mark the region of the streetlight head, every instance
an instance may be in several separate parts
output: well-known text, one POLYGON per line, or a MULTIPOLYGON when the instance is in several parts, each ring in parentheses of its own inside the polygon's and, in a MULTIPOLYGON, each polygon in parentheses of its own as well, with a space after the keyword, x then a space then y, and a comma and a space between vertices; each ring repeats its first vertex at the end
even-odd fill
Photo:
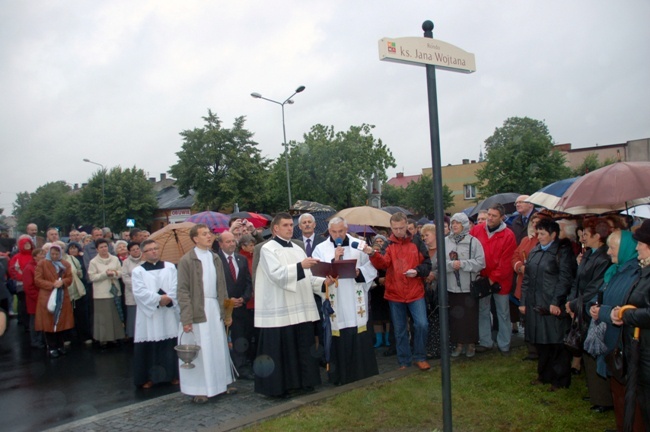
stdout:
POLYGON ((298 93, 299 93, 305 90, 305 86, 302 86, 302 85, 298 87, 295 92, 298 93))
POLYGON ((262 96, 262 95, 256 92, 252 93, 251 92, 251 96, 254 98, 261 98, 262 96))
POLYGON ((83 161, 86 162, 90 162, 90 160, 86 158, 84 158, 83 161))

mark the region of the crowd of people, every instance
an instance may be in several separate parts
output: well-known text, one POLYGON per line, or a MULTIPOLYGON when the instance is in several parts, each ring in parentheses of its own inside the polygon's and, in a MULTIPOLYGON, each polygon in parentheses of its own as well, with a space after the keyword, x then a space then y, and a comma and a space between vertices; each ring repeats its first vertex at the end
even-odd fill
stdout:
POLYGON ((37 236, 38 228, 32 223, 17 241, 14 253, 1 256, 17 301, 18 321, 29 334, 31 346, 53 359, 66 354, 72 340, 106 349, 116 344, 134 343, 134 385, 147 389, 159 383, 172 383, 199 404, 223 392, 232 392, 235 379, 253 379, 256 392, 273 398, 311 392, 321 383, 320 367, 326 367, 329 381, 338 386, 378 374, 375 350, 385 346, 384 356, 396 355, 396 367, 430 370, 429 360, 441 357, 438 290, 445 290, 448 297, 451 358, 474 358, 477 353, 495 351, 510 356, 512 335, 524 331, 528 360, 536 362, 536 375, 530 384, 554 392, 570 386, 572 375, 585 373, 592 412, 616 411, 617 429, 644 430, 650 419, 650 219, 631 227, 626 217, 612 216, 557 221, 526 202, 527 196, 517 198, 517 216, 508 219, 503 205, 495 204, 472 218, 461 212, 444 219, 444 240, 438 241, 434 222, 419 223, 398 212, 390 217, 390 229, 367 238, 349 232, 345 218, 330 218, 327 233, 315 233, 315 218, 307 212, 298 217, 299 237, 294 239, 293 217, 279 212, 270 223, 271 236, 267 240, 247 220, 232 219, 230 229, 216 236, 207 225, 195 224, 188 235, 195 246, 175 264, 160 260, 160 246, 139 229, 122 232, 118 241, 108 229, 93 228, 89 234, 73 230, 67 243, 60 240, 57 229, 47 229, 45 239, 37 236), (173 350, 181 341, 201 346, 192 368, 184 368, 173 350), (638 362, 634 378, 621 372, 622 365, 638 362), (444 244, 446 261, 438 262, 437 248, 444 244), (635 396, 636 405, 625 407, 626 394, 635 396), (439 285, 441 271, 446 272, 446 286, 439 285), (59 307, 52 313, 53 296, 59 307))

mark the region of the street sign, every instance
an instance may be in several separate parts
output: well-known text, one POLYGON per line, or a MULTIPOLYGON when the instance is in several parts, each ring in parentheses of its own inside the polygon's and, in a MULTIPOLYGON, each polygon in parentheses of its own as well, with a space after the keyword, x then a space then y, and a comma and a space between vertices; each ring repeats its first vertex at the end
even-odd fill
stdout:
POLYGON ((476 71, 474 54, 465 51, 453 45, 436 39, 419 37, 404 37, 400 38, 383 38, 379 40, 379 56, 380 60, 402 63, 421 66, 430 65, 436 66, 436 68, 463 73, 471 73, 476 71))
POLYGON ((126 221, 126 227, 133 228, 135 227, 135 219, 129 218, 127 218, 126 221))

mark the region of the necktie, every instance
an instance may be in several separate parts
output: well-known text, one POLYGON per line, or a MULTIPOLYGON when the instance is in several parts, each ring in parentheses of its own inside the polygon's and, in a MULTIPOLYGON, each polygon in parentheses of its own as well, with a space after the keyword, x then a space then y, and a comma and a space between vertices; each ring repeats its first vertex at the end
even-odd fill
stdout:
POLYGON ((526 227, 528 220, 528 218, 524 216, 525 217, 522 217, 523 226, 524 224, 526 227))
POLYGON ((310 257, 312 256, 312 252, 311 239, 307 239, 306 242, 306 254, 309 258, 310 257))
POLYGON ((230 270, 233 280, 235 280, 237 279, 236 270, 233 263, 232 258, 232 256, 229 256, 228 259, 229 266, 230 270))

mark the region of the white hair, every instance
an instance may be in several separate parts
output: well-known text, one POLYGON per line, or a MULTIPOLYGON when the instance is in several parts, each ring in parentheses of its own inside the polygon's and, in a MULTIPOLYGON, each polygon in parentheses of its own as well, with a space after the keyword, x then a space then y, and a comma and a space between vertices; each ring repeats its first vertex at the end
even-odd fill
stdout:
POLYGON ((309 213, 304 213, 300 215, 298 221, 299 225, 305 218, 311 218, 315 223, 315 218, 309 213))
POLYGON ((343 223, 346 228, 348 227, 348 225, 344 218, 340 217, 336 217, 328 221, 328 229, 332 227, 334 225, 341 223, 343 223))

